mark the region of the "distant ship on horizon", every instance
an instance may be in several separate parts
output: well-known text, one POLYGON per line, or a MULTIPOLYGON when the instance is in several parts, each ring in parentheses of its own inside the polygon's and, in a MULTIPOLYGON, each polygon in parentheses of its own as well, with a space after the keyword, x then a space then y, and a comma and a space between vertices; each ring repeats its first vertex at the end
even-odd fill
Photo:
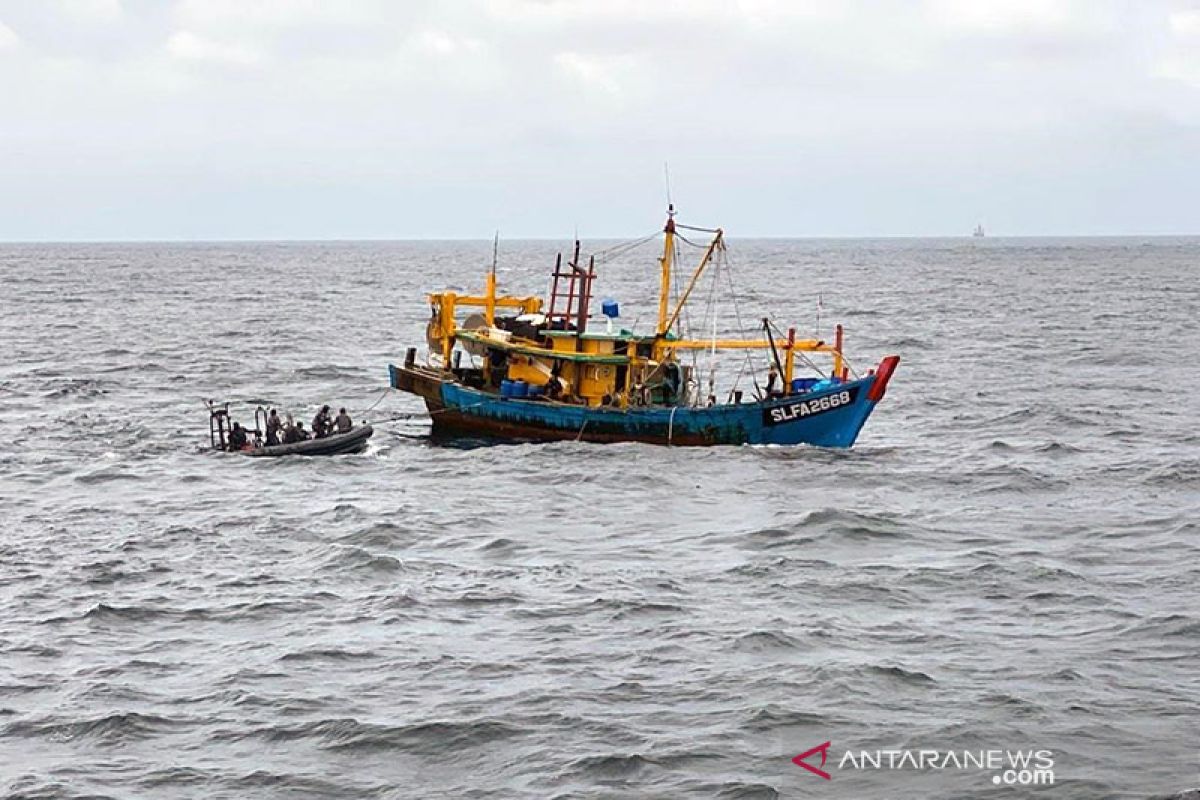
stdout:
POLYGON ((983 227, 981 224, 977 224, 972 234, 973 237, 980 238, 984 237, 986 235, 983 227))

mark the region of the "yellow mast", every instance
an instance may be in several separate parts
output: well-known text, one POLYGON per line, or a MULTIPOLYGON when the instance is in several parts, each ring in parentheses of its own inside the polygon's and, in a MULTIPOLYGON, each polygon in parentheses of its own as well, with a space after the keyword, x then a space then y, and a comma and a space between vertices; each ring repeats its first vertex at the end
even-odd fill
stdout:
POLYGON ((497 287, 497 282, 495 266, 486 276, 484 304, 484 314, 487 325, 491 326, 495 324, 496 293, 497 287))
POLYGON ((723 234, 722 229, 717 229, 713 239, 695 270, 686 289, 678 302, 665 327, 667 331, 674 325, 703 272, 717 249, 722 246, 723 234))
POLYGON ((663 255, 660 260, 661 270, 660 294, 656 335, 661 336, 665 335, 668 329, 668 309, 671 279, 671 271, 675 229, 673 203, 668 207, 668 219, 664 228, 665 237, 663 255))
POLYGON ((487 276, 486 281, 484 313, 486 322, 488 326, 493 326, 495 322, 496 292, 497 285, 496 275, 498 256, 498 229, 497 231, 493 247, 493 258, 490 271, 487 276))

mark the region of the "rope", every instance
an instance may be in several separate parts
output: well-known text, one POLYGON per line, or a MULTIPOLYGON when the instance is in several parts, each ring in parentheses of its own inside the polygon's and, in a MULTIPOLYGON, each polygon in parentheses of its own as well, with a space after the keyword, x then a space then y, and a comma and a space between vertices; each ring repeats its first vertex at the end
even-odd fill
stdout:
POLYGON ((377 400, 361 412, 360 416, 364 416, 378 406, 388 394, 392 391, 392 387, 388 386, 377 400))
POLYGON ((425 416, 424 414, 414 413, 406 413, 404 414, 397 414, 392 416, 375 422, 370 424, 379 425, 400 421, 405 421, 420 418, 425 416))
POLYGON ((471 405, 456 407, 446 407, 430 411, 401 413, 370 423, 379 425, 402 421, 408 421, 418 419, 424 419, 435 415, 452 411, 458 411, 470 409, 486 404, 489 401, 482 401, 471 405))
POLYGON ((597 261, 602 263, 634 250, 643 245, 658 237, 661 231, 657 231, 640 239, 620 243, 604 249, 595 252, 591 254, 597 261))
MULTIPOLYGON (((744 339, 746 335, 745 327, 740 312, 740 306, 732 275, 733 269, 732 262, 729 257, 727 249, 722 248, 722 258, 723 270, 728 282, 738 328, 738 336, 744 339)), ((729 396, 732 398, 738 387, 742 378, 749 369, 755 389, 759 390, 757 379, 757 370, 754 369, 751 351, 747 350, 729 396)))
MULTIPOLYGON (((441 413, 469 409, 484 405, 486 401, 460 407, 447 407, 431 411, 394 414, 391 416, 368 424, 376 425, 380 425, 417 420, 424 420, 441 413)), ((422 438, 420 437, 408 437, 411 438, 422 438)))
MULTIPOLYGON (((805 364, 816 372, 823 378, 827 377, 826 373, 806 355, 804 351, 797 350, 796 353, 805 364)), ((840 353, 844 365, 856 379, 862 374, 852 365, 844 353, 840 353)), ((780 338, 786 339, 785 334, 776 326, 774 322, 769 320, 769 324, 780 338)))
POLYGON ((692 241, 677 232, 675 235, 676 240, 681 241, 697 249, 707 249, 708 245, 704 244, 700 244, 692 241))

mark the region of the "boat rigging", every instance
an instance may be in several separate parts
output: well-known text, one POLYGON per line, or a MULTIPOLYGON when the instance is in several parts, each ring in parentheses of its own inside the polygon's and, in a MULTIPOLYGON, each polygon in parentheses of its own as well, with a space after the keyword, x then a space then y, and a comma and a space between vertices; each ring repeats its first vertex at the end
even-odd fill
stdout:
MULTIPOLYGON (((409 348, 403 366, 390 365, 390 386, 423 398, 436 431, 525 440, 639 441, 663 444, 810 444, 847 447, 852 444, 875 405, 882 399, 899 358, 891 355, 864 375, 855 374, 844 354, 844 331, 836 325, 833 341, 798 337, 794 326, 782 332, 766 317, 761 318, 761 336, 747 339, 732 291, 741 338, 720 338, 713 306, 718 292, 715 265, 722 264, 729 275, 724 231, 679 224, 672 204, 662 231, 663 244, 658 263, 659 292, 653 333, 639 334, 627 329, 612 330, 620 309, 614 300, 601 301, 605 330, 590 330, 598 253, 584 258, 578 240, 566 261, 560 253, 552 269, 549 298, 499 294, 494 258, 479 296, 446 291, 429 294, 428 355, 418 364, 416 348, 409 348), (718 403, 715 380, 718 351, 745 351, 746 357, 725 403, 718 403), (690 338, 686 311, 705 274, 711 275, 704 338, 690 338), (771 364, 765 386, 754 380, 754 399, 747 401, 737 382, 752 364, 753 351, 767 352, 771 364), (690 275, 680 271, 679 244, 703 250, 690 275), (699 356, 709 356, 708 393, 700 392, 699 356), (712 237, 705 246, 691 242, 681 231, 706 233, 712 237), (827 369, 818 368, 817 357, 829 360, 827 369), (461 311, 471 312, 459 323, 461 311)), ((621 244, 607 253, 628 250, 621 244)))

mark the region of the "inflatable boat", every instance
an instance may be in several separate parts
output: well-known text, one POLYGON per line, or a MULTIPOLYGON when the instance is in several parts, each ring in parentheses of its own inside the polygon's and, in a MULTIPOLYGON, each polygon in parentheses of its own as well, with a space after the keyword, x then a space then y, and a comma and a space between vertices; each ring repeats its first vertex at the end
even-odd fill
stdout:
POLYGON ((267 413, 261 406, 255 412, 255 428, 242 428, 230 419, 228 403, 218 404, 210 399, 207 403, 210 414, 210 443, 214 450, 237 453, 257 457, 274 457, 294 455, 309 456, 326 456, 355 453, 365 450, 374 430, 370 424, 363 424, 353 428, 348 432, 307 439, 293 443, 284 443, 267 446, 263 440, 263 431, 266 427, 267 413), (231 434, 235 427, 243 432, 243 440, 248 443, 241 449, 230 449, 231 434))
POLYGON ((368 441, 373 434, 372 425, 364 424, 346 433, 311 439, 295 443, 270 446, 252 447, 239 452, 246 455, 258 457, 271 457, 292 455, 315 456, 324 456, 357 453, 366 449, 368 441))

